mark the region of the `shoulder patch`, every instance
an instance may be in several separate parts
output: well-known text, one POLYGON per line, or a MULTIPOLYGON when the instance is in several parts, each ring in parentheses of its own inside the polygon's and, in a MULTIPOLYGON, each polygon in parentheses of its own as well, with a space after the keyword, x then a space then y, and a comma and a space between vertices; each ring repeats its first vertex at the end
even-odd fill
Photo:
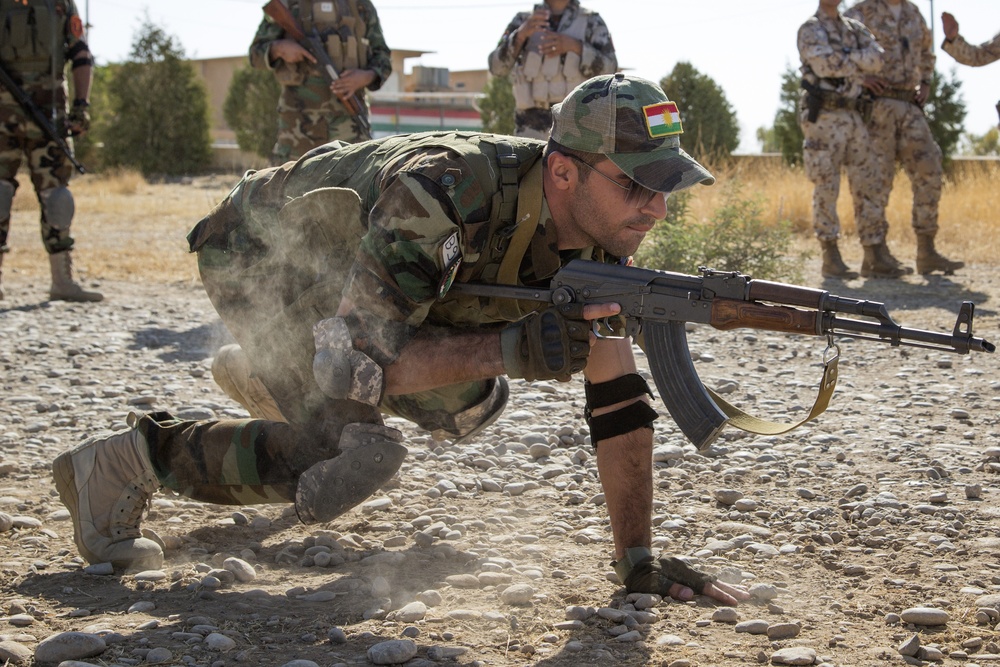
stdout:
POLYGON ((68 31, 75 39, 81 39, 84 33, 82 21, 78 15, 73 15, 68 22, 68 31))
POLYGON ((462 257, 459 245, 459 233, 456 231, 449 237, 441 247, 443 272, 441 281, 438 287, 438 298, 444 296, 450 288, 461 264, 462 257))

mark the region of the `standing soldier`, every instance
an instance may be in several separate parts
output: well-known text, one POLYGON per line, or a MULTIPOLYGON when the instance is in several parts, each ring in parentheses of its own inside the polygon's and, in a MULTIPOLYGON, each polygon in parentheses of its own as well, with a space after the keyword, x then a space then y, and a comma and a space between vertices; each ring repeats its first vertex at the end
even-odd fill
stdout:
MULTIPOLYGON (((960 35, 958 22, 952 14, 946 12, 942 14, 942 24, 945 36, 942 48, 958 62, 965 65, 976 67, 987 65, 1000 59, 1000 33, 994 36, 992 40, 983 43, 978 46, 971 45, 960 35)), ((997 105, 998 116, 1000 114, 1000 101, 997 105)))
POLYGON ((866 77, 865 85, 876 97, 869 132, 880 166, 881 178, 878 193, 882 207, 887 206, 893 183, 896 159, 900 161, 910 180, 913 195, 912 226, 917 238, 917 271, 923 275, 936 271, 950 274, 964 266, 964 262, 949 260, 936 251, 934 241, 938 228, 938 210, 942 187, 942 154, 932 135, 922 109, 930 92, 935 62, 931 33, 917 7, 908 0, 862 0, 844 14, 863 23, 874 35, 885 52, 885 65, 879 75, 866 77))
MULTIPOLYGON (((89 97, 93 59, 83 38, 83 25, 73 0, 0 0, 0 64, 19 88, 52 122, 57 131, 68 130, 70 135, 82 135, 89 127, 89 97), (68 115, 64 65, 71 64, 74 99, 68 115)), ((27 157, 29 172, 41 209, 41 235, 50 263, 52 282, 49 295, 52 300, 101 301, 103 294, 85 290, 73 280, 71 255, 74 244, 70 231, 74 210, 74 201, 68 185, 73 169, 73 163, 56 141, 48 136, 28 112, 18 103, 14 92, 0 86, 0 265, 9 248, 7 244, 13 199, 18 185, 16 175, 23 158, 27 157)))
POLYGON ((859 277, 842 260, 837 244, 840 228, 836 207, 839 193, 842 167, 846 168, 854 206, 855 219, 860 241, 864 249, 862 275, 898 277, 903 271, 887 260, 885 211, 876 197, 875 188, 878 178, 878 164, 871 150, 863 114, 870 113, 871 99, 862 95, 864 74, 877 72, 882 66, 882 50, 869 31, 856 21, 842 17, 838 10, 839 0, 820 0, 818 11, 799 28, 797 42, 801 62, 803 95, 800 106, 800 124, 804 133, 803 155, 806 174, 814 184, 813 203, 813 225, 823 251, 822 276, 851 279, 859 277))
POLYGON ((536 4, 532 12, 519 12, 507 27, 497 46, 488 59, 490 73, 495 76, 511 76, 515 101, 515 135, 534 138, 545 139, 552 124, 551 106, 562 101, 568 93, 585 80, 598 75, 615 73, 617 66, 615 50, 607 27, 598 13, 580 6, 579 0, 546 0, 541 4, 536 4))
POLYGON ((283 0, 299 25, 308 32, 316 28, 339 75, 339 79, 331 84, 314 57, 304 46, 293 39, 269 16, 265 16, 250 47, 249 56, 251 65, 256 68, 273 70, 282 87, 278 105, 278 135, 272 156, 273 166, 296 159, 312 148, 337 139, 352 143, 368 138, 341 101, 361 91, 362 115, 367 116, 368 110, 363 101, 363 89, 378 90, 392 73, 391 52, 386 43, 376 11, 370 0, 330 0, 322 2, 301 2, 297 0, 283 0))

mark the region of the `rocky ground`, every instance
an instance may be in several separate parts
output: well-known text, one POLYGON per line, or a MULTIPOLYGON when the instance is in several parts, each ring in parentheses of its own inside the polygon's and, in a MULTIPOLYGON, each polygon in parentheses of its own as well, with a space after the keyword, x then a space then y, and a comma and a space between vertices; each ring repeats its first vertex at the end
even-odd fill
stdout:
MULTIPOLYGON (((831 408, 817 420, 784 436, 751 437, 729 428, 708 452, 695 452, 661 409, 656 438, 654 545, 753 589, 754 600, 729 609, 702 598, 688 603, 624 595, 611 570, 611 538, 596 468, 583 421, 581 383, 513 383, 511 403, 502 418, 476 441, 460 446, 441 444, 400 421, 411 453, 397 478, 363 505, 328 525, 303 527, 285 506, 229 507, 199 504, 168 494, 157 495, 145 523, 169 546, 162 571, 125 573, 83 563, 73 546, 71 524, 51 482, 50 463, 59 452, 100 431, 121 428, 129 410, 165 409, 189 419, 245 415, 212 383, 210 357, 228 337, 203 292, 192 284, 102 283, 106 301, 89 306, 46 301, 45 285, 6 275, 0 311, 0 664, 233 665, 639 665, 686 666, 776 664, 853 666, 935 662, 968 667, 1000 664, 1000 358, 983 354, 964 356, 843 339, 840 383, 831 408)), ((813 401, 825 342, 816 338, 696 329, 689 336, 701 377, 747 409, 773 418, 798 419, 813 401)), ((960 300, 977 302, 978 334, 998 340, 1000 268, 972 265, 953 278, 817 284, 840 294, 884 300, 902 325, 950 332, 960 300)))

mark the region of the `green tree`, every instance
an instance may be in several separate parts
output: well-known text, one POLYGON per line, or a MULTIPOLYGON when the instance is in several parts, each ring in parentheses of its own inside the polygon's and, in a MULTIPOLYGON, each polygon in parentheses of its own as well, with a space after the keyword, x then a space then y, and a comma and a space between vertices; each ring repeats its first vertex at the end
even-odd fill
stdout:
POLYGON ((949 77, 935 71, 932 81, 930 94, 924 110, 932 135, 941 149, 945 168, 950 165, 951 157, 956 151, 964 131, 964 120, 967 113, 960 91, 961 81, 957 79, 956 71, 952 69, 949 77))
POLYGON ((210 164, 211 153, 207 93, 191 64, 185 61, 182 49, 175 39, 153 24, 147 16, 134 39, 128 61, 112 69, 107 86, 108 116, 99 137, 104 142, 103 163, 107 166, 136 168, 144 175, 177 175, 201 171, 210 164))
POLYGON ((798 117, 798 107, 800 95, 800 73, 795 69, 788 67, 782 76, 779 107, 776 113, 773 127, 774 141, 785 162, 790 165, 802 164, 803 148, 803 134, 798 117))
POLYGON ((967 134, 966 137, 968 152, 973 155, 980 156, 991 156, 1000 155, 1000 130, 994 126, 983 135, 967 134))
POLYGON ((676 102, 680 110, 684 132, 680 138, 682 147, 699 159, 726 158, 739 146, 739 127, 735 112, 726 98, 723 90, 709 76, 702 74, 688 62, 678 62, 671 73, 659 82, 669 100, 676 102))
POLYGON ((487 132, 510 135, 514 133, 515 127, 514 119, 515 105, 511 82, 507 77, 494 76, 489 79, 484 87, 484 97, 479 100, 478 107, 483 126, 483 131, 487 132))
POLYGON ((237 143, 242 150, 264 157, 270 156, 277 139, 277 127, 278 123, 277 106, 281 90, 281 86, 271 71, 246 67, 237 70, 234 74, 223 105, 223 115, 229 127, 233 129, 236 135, 237 143))

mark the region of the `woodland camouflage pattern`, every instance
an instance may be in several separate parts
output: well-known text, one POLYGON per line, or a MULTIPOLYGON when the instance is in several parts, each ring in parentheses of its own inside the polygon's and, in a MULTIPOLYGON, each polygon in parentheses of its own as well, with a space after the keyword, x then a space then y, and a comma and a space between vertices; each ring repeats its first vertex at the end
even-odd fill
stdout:
MULTIPOLYGON (((819 241, 836 241, 840 235, 840 222, 836 211, 841 179, 841 167, 846 170, 853 200, 855 221, 861 245, 873 245, 884 242, 887 229, 885 212, 876 199, 875 188, 880 181, 877 161, 871 150, 867 129, 860 113, 850 109, 822 109, 814 122, 809 122, 804 90, 803 101, 800 105, 799 120, 804 134, 803 157, 805 172, 814 185, 812 202, 814 230, 819 241)), ((797 39, 803 77, 806 82, 824 91, 826 95, 855 100, 861 95, 863 75, 880 71, 883 62, 882 49, 865 26, 851 19, 832 17, 818 11, 800 27, 797 39)))
POLYGON ((898 22, 885 0, 862 0, 844 14, 861 22, 872 32, 884 51, 884 65, 880 75, 889 81, 893 93, 900 94, 907 99, 883 96, 876 99, 868 127, 874 153, 879 163, 880 178, 875 190, 879 204, 883 209, 887 208, 895 173, 896 160, 900 161, 910 180, 913 194, 912 226, 916 234, 935 234, 938 229, 938 207, 942 189, 942 154, 932 135, 922 109, 913 102, 911 93, 922 83, 929 86, 933 76, 935 61, 930 31, 916 6, 907 0, 903 1, 898 22))
POLYGON ((604 154, 636 182, 652 190, 669 193, 701 183, 709 186, 716 180, 706 169, 680 148, 679 136, 651 137, 642 107, 668 102, 665 95, 656 83, 632 76, 627 78, 621 73, 591 78, 572 91, 564 102, 553 107, 552 139, 565 147, 582 152, 604 154))
MULTIPOLYGON (((253 420, 185 422, 152 434, 151 456, 162 484, 192 497, 233 504, 277 498, 290 502, 298 476, 312 464, 334 456, 342 426, 355 422, 381 423, 380 411, 352 401, 334 401, 324 395, 313 379, 314 323, 335 315, 342 299, 362 305, 347 322, 360 350, 386 366, 421 326, 462 327, 500 326, 506 322, 493 299, 447 294, 449 271, 441 247, 457 236, 460 259, 454 281, 494 279, 510 232, 497 223, 500 185, 495 143, 508 141, 520 157, 523 174, 541 156, 542 142, 474 133, 400 135, 354 145, 332 144, 315 149, 296 162, 250 174, 188 235, 192 250, 197 252, 205 289, 230 331, 246 352, 255 373, 271 393, 288 423, 253 420)), ((481 402, 494 391, 494 379, 401 396, 385 397, 379 410, 412 420, 429 431, 455 429, 455 415, 481 402)), ((541 220, 523 261, 519 279, 526 285, 545 284, 567 259, 590 256, 586 250, 561 256, 551 235, 549 209, 543 205, 541 220)))
MULTIPOLYGON (((74 168, 62 150, 45 136, 43 132, 17 102, 11 93, 0 87, 0 179, 10 182, 15 189, 19 186, 16 176, 24 158, 36 193, 68 185, 74 168)), ((22 83, 22 88, 42 111, 55 111, 54 125, 59 129, 65 125, 67 95, 63 71, 56 73, 38 68, 37 62, 23 68, 18 60, 6 60, 6 65, 10 74, 22 83)), ((62 12, 64 30, 58 62, 65 62, 65 52, 80 43, 80 35, 73 30, 82 26, 74 0, 58 0, 53 4, 57 13, 62 12)), ((71 249, 74 243, 69 227, 58 229, 49 224, 43 214, 40 219, 42 241, 49 254, 71 249)), ((10 225, 10 211, 0 211, 0 252, 6 251, 10 225)), ((0 0, 0 11, 5 12, 9 6, 22 4, 7 0, 0 0)), ((44 3, 33 3, 36 11, 45 9, 44 3)), ((67 144, 72 147, 72 138, 66 138, 67 144)))
MULTIPOLYGON (((300 62, 296 66, 284 65, 283 69, 294 71, 294 83, 282 86, 278 107, 278 137, 271 159, 273 166, 296 159, 312 148, 336 140, 354 143, 363 139, 361 131, 341 102, 331 93, 328 80, 318 66, 300 62)), ((370 42, 366 67, 376 73, 375 81, 368 86, 368 90, 378 90, 392 72, 391 51, 386 43, 376 11, 370 0, 357 0, 359 13, 366 26, 366 39, 370 42)), ((268 62, 268 50, 272 41, 286 38, 284 30, 265 15, 250 48, 249 56, 252 67, 272 70, 272 64, 268 62)), ((299 2, 289 2, 289 10, 299 19, 299 2)), ((358 98, 364 102, 364 91, 358 91, 358 98)))

